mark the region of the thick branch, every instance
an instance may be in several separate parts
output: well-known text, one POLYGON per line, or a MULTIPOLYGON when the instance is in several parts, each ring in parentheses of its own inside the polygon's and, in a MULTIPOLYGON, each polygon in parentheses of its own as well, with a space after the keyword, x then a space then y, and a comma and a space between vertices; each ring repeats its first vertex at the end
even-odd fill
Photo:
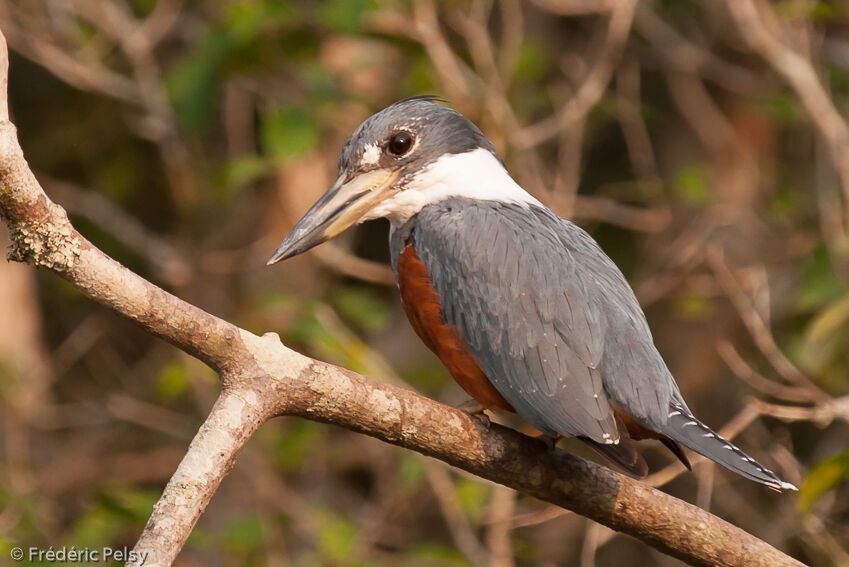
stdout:
MULTIPOLYGON (((341 426, 431 456, 474 474, 579 513, 609 527, 631 535, 693 565, 730 566, 799 566, 798 562, 747 533, 701 509, 613 471, 558 450, 550 451, 544 443, 495 424, 488 429, 465 413, 399 387, 375 381, 356 373, 304 357, 286 348, 273 333, 260 338, 243 330, 237 346, 252 353, 253 365, 233 381, 233 391, 224 390, 223 398, 241 398, 228 413, 232 419, 218 419, 221 435, 235 439, 250 428, 232 417, 240 412, 251 412, 245 419, 255 424, 274 415, 292 415, 341 426)), ((178 470, 179 482, 171 480, 138 545, 137 551, 162 550, 163 539, 156 540, 156 528, 176 513, 194 522, 208 501, 208 497, 187 501, 180 498, 185 486, 202 486, 205 494, 211 496, 242 444, 221 454, 219 461, 228 466, 213 479, 206 468, 193 477, 185 463, 206 460, 209 442, 199 440, 210 433, 205 424, 178 470)), ((174 540, 172 523, 166 540, 172 553, 180 551, 174 540)))
MULTIPOLYGON (((6 119, 0 121, 0 214, 8 224, 13 245, 8 254, 9 259, 51 269, 90 297, 137 322, 150 331, 220 371, 226 371, 229 365, 235 362, 228 346, 238 332, 236 327, 189 304, 181 301, 127 269, 101 252, 73 228, 64 209, 49 200, 31 171, 18 144, 14 125, 6 119)), ((9 116, 4 102, 0 116, 9 116)))
MULTIPOLYGON (((92 298, 139 323, 144 328, 213 366, 221 373, 224 391, 155 508, 136 550, 155 554, 144 565, 169 565, 178 554, 192 528, 241 449, 259 425, 276 415, 294 415, 337 425, 428 455, 480 476, 577 512, 612 528, 634 536, 693 565, 799 566, 798 562, 738 528, 698 508, 617 473, 496 425, 488 429, 467 414, 402 388, 379 382, 290 351, 272 334, 259 337, 211 315, 158 288, 105 255, 73 229, 63 209, 49 201, 27 165, 6 112, 5 91, 0 92, 0 208, 14 242, 9 258, 51 269, 92 298)), ((4 42, 0 43, 0 87, 5 80, 7 58, 4 42)))

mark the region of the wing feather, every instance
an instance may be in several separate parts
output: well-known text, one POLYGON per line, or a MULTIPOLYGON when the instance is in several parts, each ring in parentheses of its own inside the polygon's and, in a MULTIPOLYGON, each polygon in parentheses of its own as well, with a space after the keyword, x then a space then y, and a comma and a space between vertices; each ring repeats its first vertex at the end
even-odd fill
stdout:
POLYGON ((545 433, 584 436, 603 444, 618 440, 618 432, 603 383, 602 367, 606 320, 592 294, 592 283, 585 280, 572 250, 562 245, 561 220, 551 215, 542 225, 528 209, 492 203, 480 205, 465 202, 462 207, 446 203, 425 208, 418 216, 413 234, 418 255, 428 268, 435 287, 442 299, 444 319, 456 326, 492 383, 526 420, 545 433))
POLYGON ((434 285, 441 298, 443 319, 456 327, 493 385, 528 422, 547 434, 582 436, 599 443, 612 443, 620 438, 610 404, 611 399, 647 426, 659 431, 666 424, 669 402, 684 403, 667 368, 653 344, 646 320, 632 290, 618 269, 584 230, 543 208, 457 198, 424 207, 404 233, 403 239, 413 236, 418 257, 427 265, 434 285))

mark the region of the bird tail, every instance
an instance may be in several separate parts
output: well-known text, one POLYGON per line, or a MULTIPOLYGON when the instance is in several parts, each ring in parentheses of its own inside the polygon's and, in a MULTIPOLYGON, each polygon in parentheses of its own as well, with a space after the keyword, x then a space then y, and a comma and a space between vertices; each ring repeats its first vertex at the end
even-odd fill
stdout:
POLYGON ((621 436, 618 444, 602 444, 585 437, 576 437, 581 441, 617 465, 627 473, 637 478, 644 478, 648 472, 648 467, 646 462, 636 450, 632 441, 626 436, 621 436))
POLYGON ((662 433, 673 440, 747 478, 780 492, 784 490, 799 490, 794 485, 783 480, 774 473, 760 464, 733 444, 722 437, 697 419, 685 407, 672 403, 670 407, 667 425, 662 433))
POLYGON ((629 431, 618 412, 614 412, 613 416, 615 420, 619 434, 619 439, 617 443, 599 443, 586 437, 576 437, 581 441, 620 467, 623 471, 637 478, 645 478, 648 473, 648 464, 638 452, 630 436, 629 431))

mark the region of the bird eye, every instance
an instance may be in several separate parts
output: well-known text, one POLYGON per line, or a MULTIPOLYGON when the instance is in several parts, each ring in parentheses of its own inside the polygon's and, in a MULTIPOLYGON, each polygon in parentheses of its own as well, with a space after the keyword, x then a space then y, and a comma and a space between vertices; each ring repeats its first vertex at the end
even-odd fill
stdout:
POLYGON ((403 156, 410 150, 413 144, 413 138, 411 134, 405 131, 401 131, 393 135, 390 139, 387 147, 387 151, 394 156, 403 156))

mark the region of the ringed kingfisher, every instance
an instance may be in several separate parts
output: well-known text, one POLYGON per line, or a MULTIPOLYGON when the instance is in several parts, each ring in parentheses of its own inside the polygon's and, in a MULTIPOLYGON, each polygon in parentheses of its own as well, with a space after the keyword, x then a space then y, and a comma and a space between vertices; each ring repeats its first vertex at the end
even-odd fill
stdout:
POLYGON ((338 163, 338 179, 298 222, 270 258, 269 264, 295 256, 337 235, 356 223, 378 218, 389 219, 391 260, 405 313, 420 339, 438 356, 460 386, 484 408, 514 411, 546 436, 575 436, 633 475, 643 477, 649 469, 631 441, 649 438, 660 440, 689 468, 681 444, 741 475, 776 490, 797 490, 694 417, 655 345, 643 311, 623 274, 586 231, 553 213, 512 179, 492 144, 473 123, 434 96, 418 96, 398 101, 364 121, 344 145, 338 163))

